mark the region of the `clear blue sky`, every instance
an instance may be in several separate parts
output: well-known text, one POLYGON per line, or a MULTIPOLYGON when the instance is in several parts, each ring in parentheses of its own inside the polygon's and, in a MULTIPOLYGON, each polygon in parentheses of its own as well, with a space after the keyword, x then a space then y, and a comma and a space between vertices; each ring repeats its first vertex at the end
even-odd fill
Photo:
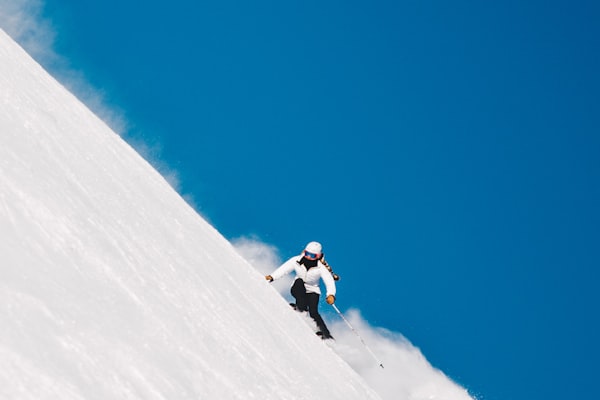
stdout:
POLYGON ((277 247, 284 258, 297 253, 308 240, 322 241, 328 259, 340 275, 338 306, 359 308, 369 323, 400 332, 421 349, 430 362, 484 400, 600 398, 597 383, 600 241, 600 7, 596 1, 300 1, 117 1, 45 0, 44 14, 56 26, 56 50, 95 87, 103 90, 110 105, 123 111, 131 126, 126 137, 161 149, 152 156, 179 173, 181 194, 192 196, 198 210, 229 239, 252 234, 277 247))

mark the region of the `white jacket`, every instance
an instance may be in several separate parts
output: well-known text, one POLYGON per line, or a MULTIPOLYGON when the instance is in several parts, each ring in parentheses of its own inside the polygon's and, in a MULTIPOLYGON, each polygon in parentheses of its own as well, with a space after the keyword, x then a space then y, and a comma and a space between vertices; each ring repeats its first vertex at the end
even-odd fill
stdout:
POLYGON ((321 294, 319 283, 319 279, 322 279, 325 285, 327 293, 327 296, 331 295, 335 296, 336 292, 335 282, 332 275, 324 265, 319 261, 316 266, 307 270, 305 266, 298 263, 301 259, 302 255, 291 258, 274 271, 271 275, 274 280, 278 279, 286 275, 295 270, 296 278, 304 279, 305 287, 307 292, 321 294))

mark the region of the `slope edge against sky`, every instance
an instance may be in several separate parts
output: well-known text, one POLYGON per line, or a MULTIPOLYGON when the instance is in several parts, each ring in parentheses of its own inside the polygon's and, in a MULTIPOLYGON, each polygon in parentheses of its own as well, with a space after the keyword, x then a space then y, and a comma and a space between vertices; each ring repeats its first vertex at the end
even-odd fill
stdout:
POLYGON ((1 174, 2 264, 4 279, 0 289, 2 317, 0 378, 3 396, 22 398, 106 399, 111 398, 312 398, 379 398, 357 374, 318 339, 294 313, 290 313, 284 301, 215 229, 198 216, 152 167, 23 52, 4 32, 0 32, 0 84, 4 87, 0 120, 2 132, 0 151, 1 174))

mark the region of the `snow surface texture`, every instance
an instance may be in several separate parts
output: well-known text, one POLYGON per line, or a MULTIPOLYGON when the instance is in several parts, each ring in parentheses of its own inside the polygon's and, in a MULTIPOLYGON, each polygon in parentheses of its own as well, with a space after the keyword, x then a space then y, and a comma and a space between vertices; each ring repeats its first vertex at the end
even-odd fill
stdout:
MULTIPOLYGON (((405 347, 417 353, 415 368, 385 372, 365 368, 362 349, 341 338, 330 348, 314 334, 308 325, 240 254, 235 248, 193 210, 146 161, 40 67, 0 29, 0 257, 0 399, 262 399, 380 399, 470 399, 466 392, 436 371, 432 380, 415 371, 430 367, 415 348, 405 347), (375 387, 392 373, 402 373, 403 386, 378 395, 365 380, 375 387)), ((376 346, 385 357, 408 357, 406 352, 398 353, 392 338, 387 346, 376 346)), ((349 315, 368 340, 372 334, 357 315, 349 315)))

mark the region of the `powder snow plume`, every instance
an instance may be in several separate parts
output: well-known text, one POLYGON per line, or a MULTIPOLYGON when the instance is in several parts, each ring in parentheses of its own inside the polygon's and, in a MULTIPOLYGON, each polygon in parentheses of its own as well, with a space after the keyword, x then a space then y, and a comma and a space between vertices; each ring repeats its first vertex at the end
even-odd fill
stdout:
MULTIPOLYGON (((322 313, 336 339, 332 346, 333 350, 367 381, 383 399, 425 400, 429 399, 466 400, 472 399, 468 392, 431 365, 419 350, 400 334, 381 328, 372 326, 362 318, 359 311, 353 309, 343 313, 355 331, 347 326, 345 322, 334 313, 322 313), (378 364, 384 364, 383 370, 378 364)), ((277 251, 273 246, 264 243, 257 237, 243 237, 232 241, 239 252, 264 275, 269 274, 282 262, 277 251)), ((292 280, 292 276, 273 283, 282 296, 291 301, 289 291, 292 280)))

